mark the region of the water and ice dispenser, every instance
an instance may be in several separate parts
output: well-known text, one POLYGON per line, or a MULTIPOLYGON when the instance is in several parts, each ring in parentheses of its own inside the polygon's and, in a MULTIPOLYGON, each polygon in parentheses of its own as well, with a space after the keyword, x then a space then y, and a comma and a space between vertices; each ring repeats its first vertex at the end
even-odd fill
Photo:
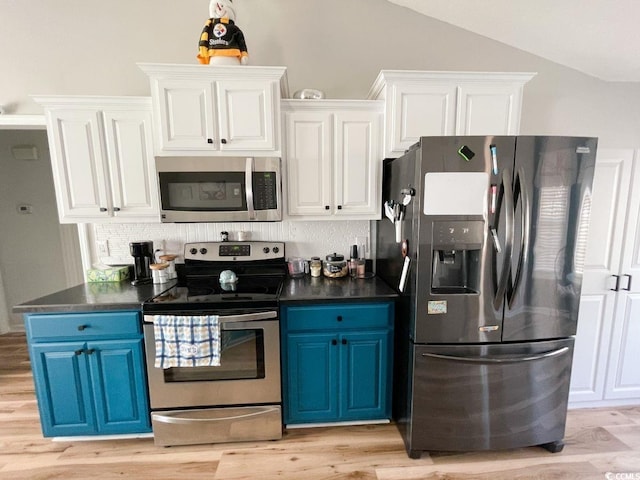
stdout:
POLYGON ((480 292, 480 268, 484 226, 484 221, 439 221, 433 223, 432 255, 431 294, 476 294, 480 292))

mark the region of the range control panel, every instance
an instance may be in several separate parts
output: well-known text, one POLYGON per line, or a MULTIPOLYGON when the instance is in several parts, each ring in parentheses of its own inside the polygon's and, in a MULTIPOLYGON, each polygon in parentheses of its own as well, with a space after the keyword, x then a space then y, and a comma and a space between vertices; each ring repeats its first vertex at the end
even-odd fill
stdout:
POLYGON ((251 241, 247 242, 207 242, 189 243, 185 244, 184 259, 206 261, 249 261, 271 259, 284 259, 285 251, 284 242, 272 242, 251 241))

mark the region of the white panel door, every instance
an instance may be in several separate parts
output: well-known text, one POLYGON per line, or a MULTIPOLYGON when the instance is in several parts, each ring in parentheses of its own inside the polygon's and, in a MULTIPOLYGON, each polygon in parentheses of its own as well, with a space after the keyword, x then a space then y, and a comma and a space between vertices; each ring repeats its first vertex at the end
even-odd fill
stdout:
POLYGON ((380 189, 378 185, 381 181, 381 162, 378 154, 379 148, 380 114, 376 112, 367 112, 345 111, 335 113, 335 192, 334 213, 338 216, 358 215, 362 218, 379 219, 381 215, 380 189))
POLYGON ((387 117, 391 117, 391 124, 387 123, 386 142, 385 151, 387 157, 395 157, 402 154, 422 136, 436 136, 453 135, 455 131, 456 87, 452 84, 407 84, 395 85, 391 91, 393 101, 388 103, 387 117))
POLYGON ((456 116, 456 126, 455 130, 457 135, 514 135, 518 133, 520 113, 520 88, 515 89, 504 85, 465 84, 459 87, 458 94, 458 108, 456 116))
POLYGON ((257 80, 243 81, 234 79, 233 81, 216 81, 218 109, 218 118, 220 133, 220 150, 225 151, 276 151, 274 114, 277 110, 274 103, 274 92, 275 84, 270 81, 261 81, 257 80))
POLYGON ((633 162, 633 169, 623 245, 623 253, 619 271, 620 278, 618 296, 613 328, 605 397, 607 399, 619 399, 640 398, 640 369, 638 359, 638 352, 640 352, 640 188, 640 160, 636 151, 636 156, 633 162))
POLYGON ((156 90, 153 95, 154 105, 154 119, 156 123, 156 137, 159 144, 158 149, 158 154, 169 155, 176 151, 218 150, 219 141, 214 113, 215 105, 213 81, 204 79, 158 79, 154 86, 156 90))
POLYGON ((60 223, 76 223, 82 218, 100 218, 109 216, 110 200, 107 188, 108 183, 103 148, 101 117, 99 109, 77 109, 73 110, 53 109, 47 111, 47 118, 50 148, 52 152, 51 158, 60 223))
POLYGON ((332 115, 326 111, 316 112, 285 112, 286 150, 286 161, 288 173, 288 213, 292 216, 332 216, 332 168, 333 164, 332 151, 332 115))
POLYGON ((105 133, 113 202, 113 208, 114 216, 120 220, 128 218, 141 222, 145 216, 152 221, 160 222, 160 214, 158 190, 158 184, 156 176, 151 129, 151 113, 149 109, 143 110, 132 110, 114 111, 104 111, 105 133))
POLYGON ((610 340, 616 301, 615 280, 620 264, 627 202, 629 193, 633 159, 633 152, 628 150, 598 150, 594 178, 589 232, 583 278, 582 290, 569 398, 570 402, 603 400, 610 340))

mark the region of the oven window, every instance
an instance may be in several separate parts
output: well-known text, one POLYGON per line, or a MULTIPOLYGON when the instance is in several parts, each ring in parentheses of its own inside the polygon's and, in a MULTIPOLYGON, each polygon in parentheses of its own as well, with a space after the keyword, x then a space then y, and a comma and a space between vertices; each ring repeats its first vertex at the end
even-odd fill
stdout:
POLYGON ((206 381, 250 379, 265 378, 264 343, 263 329, 255 330, 241 330, 233 331, 221 330, 221 347, 220 366, 214 367, 174 367, 164 370, 165 382, 183 382, 206 381))
POLYGON ((244 172, 159 172, 159 177, 161 196, 162 210, 211 211, 247 211, 246 200, 244 172))

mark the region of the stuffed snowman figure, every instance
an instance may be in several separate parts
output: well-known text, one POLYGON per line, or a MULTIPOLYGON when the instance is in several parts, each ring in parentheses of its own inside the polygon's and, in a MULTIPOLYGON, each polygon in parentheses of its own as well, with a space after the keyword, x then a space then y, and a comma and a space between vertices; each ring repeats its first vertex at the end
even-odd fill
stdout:
POLYGON ((248 63, 248 53, 243 33, 235 24, 235 13, 232 0, 212 0, 209 7, 210 11, 210 17, 207 21, 200 37, 198 59, 201 64, 235 65, 248 63))

